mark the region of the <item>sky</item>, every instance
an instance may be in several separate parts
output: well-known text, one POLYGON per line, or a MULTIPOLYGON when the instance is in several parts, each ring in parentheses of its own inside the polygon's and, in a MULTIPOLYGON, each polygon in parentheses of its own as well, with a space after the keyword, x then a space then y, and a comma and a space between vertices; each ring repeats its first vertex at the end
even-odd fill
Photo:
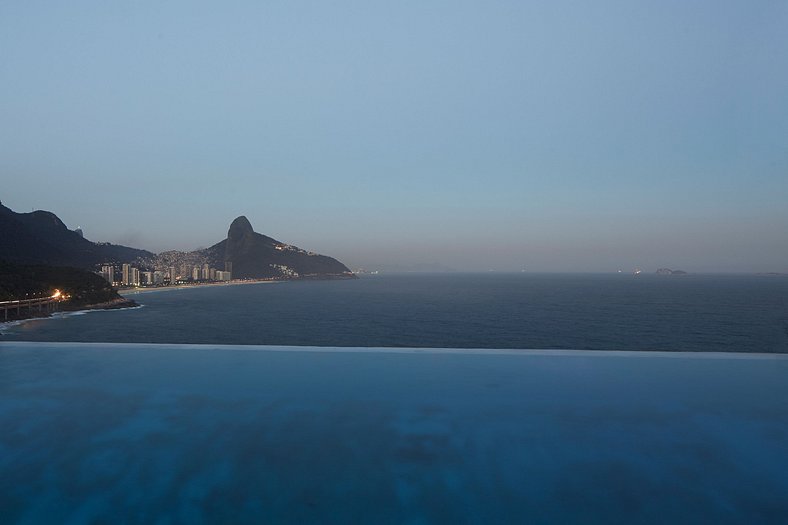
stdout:
POLYGON ((245 214, 257 231, 303 248, 335 256, 354 269, 438 267, 472 271, 607 271, 668 267, 700 272, 788 271, 788 3, 781 1, 537 2, 467 1, 359 2, 248 1, 64 2, 0 1, 0 201, 18 212, 41 208, 55 212, 70 228, 83 227, 86 237, 158 251, 206 247, 224 238, 231 219, 245 214))

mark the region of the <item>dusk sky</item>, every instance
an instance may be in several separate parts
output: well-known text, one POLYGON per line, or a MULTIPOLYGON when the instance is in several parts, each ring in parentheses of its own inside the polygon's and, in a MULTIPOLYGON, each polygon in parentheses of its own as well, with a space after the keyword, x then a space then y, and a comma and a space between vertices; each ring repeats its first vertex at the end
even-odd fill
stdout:
POLYGON ((354 269, 434 264, 462 270, 607 271, 670 267, 693 271, 788 271, 788 1, 476 2, 448 1, 386 2, 35 2, 0 2, 0 201, 18 212, 44 208, 58 214, 71 229, 81 225, 90 240, 115 242, 156 251, 206 247, 224 238, 231 219, 245 214, 259 233, 338 258, 354 269))

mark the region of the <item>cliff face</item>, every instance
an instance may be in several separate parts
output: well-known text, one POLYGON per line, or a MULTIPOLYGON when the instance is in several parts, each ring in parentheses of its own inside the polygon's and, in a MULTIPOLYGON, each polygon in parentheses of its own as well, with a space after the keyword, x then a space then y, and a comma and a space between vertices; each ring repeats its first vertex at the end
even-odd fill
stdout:
POLYGON ((27 264, 43 264, 92 269, 98 264, 105 262, 130 262, 140 257, 153 256, 150 252, 118 245, 94 243, 84 238, 79 233, 69 230, 55 214, 47 211, 36 211, 28 213, 17 213, 0 204, 0 259, 27 264))
POLYGON ((241 215, 231 223, 226 239, 209 248, 205 252, 212 265, 220 269, 225 268, 225 263, 232 263, 232 278, 355 278, 354 274, 342 263, 330 257, 309 252, 255 232, 247 218, 241 215))

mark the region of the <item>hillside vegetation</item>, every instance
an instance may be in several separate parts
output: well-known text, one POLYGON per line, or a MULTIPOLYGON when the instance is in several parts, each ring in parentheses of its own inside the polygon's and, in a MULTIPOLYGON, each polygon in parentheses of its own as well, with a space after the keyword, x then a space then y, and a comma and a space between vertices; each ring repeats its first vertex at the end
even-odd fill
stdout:
POLYGON ((44 265, 22 265, 0 260, 0 301, 8 300, 23 299, 29 296, 51 295, 56 289, 71 297, 68 303, 69 308, 111 301, 120 298, 107 281, 95 274, 81 269, 66 267, 56 267, 44 265))

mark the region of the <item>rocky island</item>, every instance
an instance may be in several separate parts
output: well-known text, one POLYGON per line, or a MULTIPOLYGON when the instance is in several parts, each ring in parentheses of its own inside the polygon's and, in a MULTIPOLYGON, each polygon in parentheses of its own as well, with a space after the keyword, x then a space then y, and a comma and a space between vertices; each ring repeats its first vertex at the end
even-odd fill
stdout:
POLYGON ((687 275, 687 272, 686 272, 682 270, 674 270, 667 268, 660 268, 654 273, 657 275, 687 275))

